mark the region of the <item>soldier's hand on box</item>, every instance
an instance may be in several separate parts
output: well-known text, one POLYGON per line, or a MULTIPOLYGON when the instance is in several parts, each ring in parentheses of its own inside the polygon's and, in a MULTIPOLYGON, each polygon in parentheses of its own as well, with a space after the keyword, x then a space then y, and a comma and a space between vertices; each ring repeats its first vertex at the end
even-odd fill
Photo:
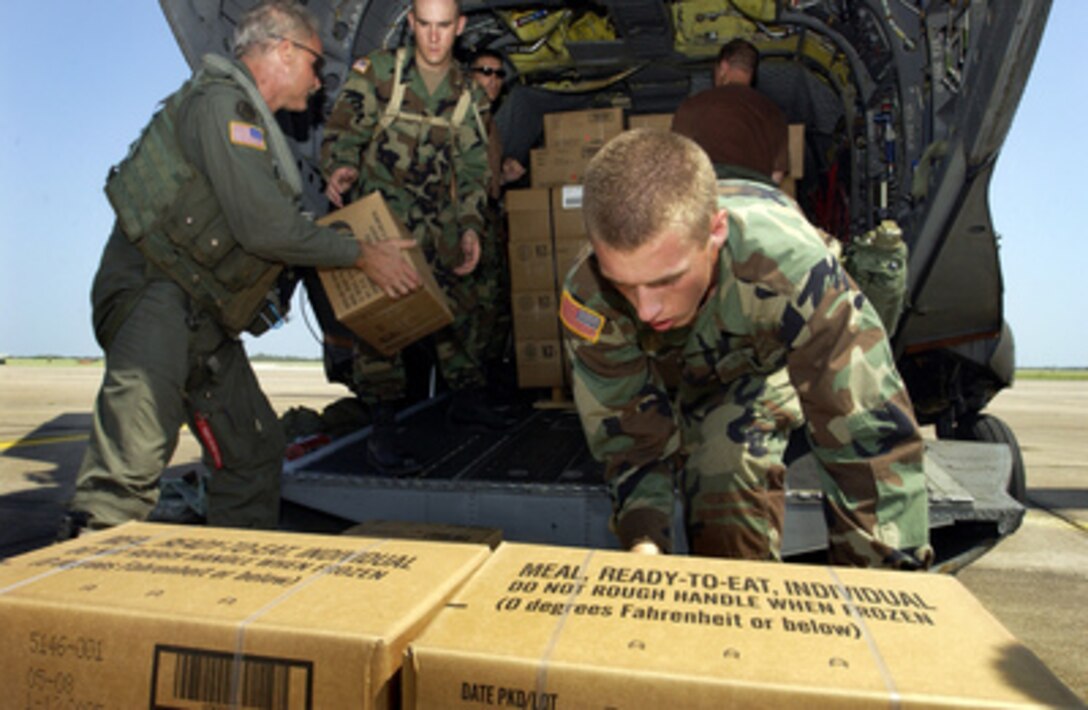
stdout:
POLYGON ((416 246, 415 240, 392 239, 375 243, 361 243, 360 256, 355 265, 359 268, 389 297, 396 298, 406 295, 418 289, 422 284, 422 280, 410 261, 403 256, 401 251, 416 246))
POLYGON ((471 273, 476 267, 480 259, 481 251, 480 240, 475 230, 469 229, 462 236, 460 243, 463 257, 461 264, 454 268, 453 271, 457 276, 465 276, 471 273))
POLYGON ((334 205, 339 208, 344 207, 342 195, 348 190, 358 177, 358 171, 354 168, 346 166, 341 166, 335 170, 328 178, 325 193, 328 200, 334 205))

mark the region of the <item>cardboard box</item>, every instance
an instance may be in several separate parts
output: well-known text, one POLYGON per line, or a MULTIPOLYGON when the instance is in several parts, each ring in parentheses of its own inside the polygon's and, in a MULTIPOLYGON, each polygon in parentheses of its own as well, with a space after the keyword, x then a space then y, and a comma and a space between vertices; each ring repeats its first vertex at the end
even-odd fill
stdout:
MULTIPOLYGON (((417 247, 404 252, 404 257, 411 262, 423 280, 423 287, 410 295, 391 300, 360 270, 352 268, 318 270, 320 277, 337 319, 381 353, 392 355, 413 342, 451 323, 453 318, 444 294, 435 279, 421 249, 417 247)), ((411 238, 404 226, 390 211, 380 193, 373 193, 318 220, 319 224, 333 226, 344 223, 360 240, 374 242, 395 238, 411 238)))
POLYGON ((803 124, 788 124, 788 156, 789 168, 788 175, 796 180, 803 177, 804 167, 804 142, 805 128, 803 124))
POLYGON ((680 556, 642 556, 621 552, 511 544, 503 544, 410 647, 404 675, 405 708, 504 706, 540 708, 584 708, 863 707, 1008 707, 1022 705, 1079 706, 1079 700, 1031 652, 1010 635, 955 578, 942 575, 721 560, 680 556))
POLYGON ((551 188, 551 209, 553 228, 553 234, 556 241, 565 239, 570 240, 586 239, 586 231, 582 208, 583 189, 582 185, 566 185, 551 188))
POLYGON ((494 550, 502 541, 502 530, 498 528, 395 520, 367 520, 343 531, 343 535, 385 538, 422 540, 436 542, 454 542, 483 544, 494 550))
POLYGON ((511 297, 513 326, 515 337, 519 340, 557 340, 559 336, 558 301, 555 291, 550 289, 538 291, 514 291, 511 297))
POLYGON ((558 239, 554 246, 555 264, 557 280, 557 292, 561 294, 566 278, 574 266, 590 248, 590 244, 586 238, 577 238, 573 239, 558 239))
POLYGON ((515 350, 519 388, 565 387, 561 340, 515 339, 515 350))
POLYGON ((530 176, 532 188, 546 188, 581 183, 586 168, 590 160, 600 147, 596 145, 553 148, 539 148, 530 150, 530 176))
POLYGON ((549 149, 576 148, 583 146, 602 147, 608 140, 622 132, 624 126, 623 112, 621 108, 604 108, 544 114, 544 146, 549 149))
POLYGON ((647 128, 658 130, 671 130, 673 114, 669 113, 659 113, 655 114, 633 114, 628 116, 628 129, 647 128))
POLYGON ((508 246, 509 262, 512 292, 549 290, 555 292, 555 274, 554 251, 550 240, 529 242, 511 240, 508 246))
POLYGON ((8 695, 0 705, 39 708, 396 707, 400 693, 398 670, 407 644, 491 553, 487 546, 132 523, 6 560, 0 567, 0 685, 8 695))
POLYGON ((505 200, 509 240, 515 242, 549 241, 551 239, 550 198, 548 189, 531 189, 514 189, 506 191, 505 200))

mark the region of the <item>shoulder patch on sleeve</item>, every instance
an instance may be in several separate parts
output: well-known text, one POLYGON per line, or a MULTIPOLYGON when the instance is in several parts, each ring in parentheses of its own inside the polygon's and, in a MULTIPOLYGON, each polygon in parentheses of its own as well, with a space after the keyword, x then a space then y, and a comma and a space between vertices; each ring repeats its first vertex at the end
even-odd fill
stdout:
POLYGON ((356 60, 352 66, 352 70, 361 74, 365 74, 370 66, 370 62, 369 59, 364 57, 356 60))
POLYGON ((229 138, 231 143, 256 149, 263 151, 267 149, 263 130, 259 127, 250 123, 238 121, 229 121, 229 138))
POLYGON ((606 321, 603 315, 577 302, 568 290, 563 290, 560 309, 560 319, 569 331, 592 343, 597 343, 606 321))

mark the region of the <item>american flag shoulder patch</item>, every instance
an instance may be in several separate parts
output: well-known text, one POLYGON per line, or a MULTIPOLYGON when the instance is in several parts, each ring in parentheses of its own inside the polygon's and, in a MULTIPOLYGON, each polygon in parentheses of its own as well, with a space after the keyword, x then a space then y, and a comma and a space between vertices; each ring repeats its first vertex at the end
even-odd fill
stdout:
POLYGON ((361 74, 365 74, 369 67, 370 63, 367 58, 361 58, 352 63, 352 70, 361 74))
POLYGON ((592 343, 597 343, 606 322, 604 316, 576 301, 568 290, 563 290, 560 309, 560 319, 569 331, 592 343))
POLYGON ((229 138, 231 143, 261 150, 267 149, 263 130, 259 127, 250 123, 238 121, 230 121, 229 126, 229 138))

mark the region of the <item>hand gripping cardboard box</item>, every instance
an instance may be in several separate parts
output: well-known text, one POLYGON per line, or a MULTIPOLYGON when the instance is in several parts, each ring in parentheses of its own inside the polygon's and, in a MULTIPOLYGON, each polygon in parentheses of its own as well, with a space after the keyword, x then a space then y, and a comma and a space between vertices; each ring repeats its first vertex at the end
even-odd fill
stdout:
MULTIPOLYGON (((410 261, 423 279, 423 287, 409 295, 396 299, 389 298, 361 271, 355 268, 321 269, 319 275, 337 319, 368 343, 386 355, 392 355, 413 342, 451 323, 453 318, 444 294, 437 283, 419 246, 404 252, 404 258, 410 261)), ((318 220, 321 225, 349 227, 357 238, 370 243, 396 238, 410 239, 411 235, 389 209, 380 193, 375 192, 318 220)))
POLYGON ((405 708, 478 708, 491 706, 557 710, 565 708, 678 708, 716 710, 726 707, 960 707, 1081 706, 1079 700, 1028 650, 1005 630, 955 578, 942 575, 721 560, 681 556, 640 556, 631 553, 504 543, 410 646, 403 676, 405 708))
POLYGON ((35 708, 387 708, 399 703, 399 670, 406 645, 491 552, 486 545, 299 534, 132 523, 6 560, 0 566, 0 706, 35 708))

